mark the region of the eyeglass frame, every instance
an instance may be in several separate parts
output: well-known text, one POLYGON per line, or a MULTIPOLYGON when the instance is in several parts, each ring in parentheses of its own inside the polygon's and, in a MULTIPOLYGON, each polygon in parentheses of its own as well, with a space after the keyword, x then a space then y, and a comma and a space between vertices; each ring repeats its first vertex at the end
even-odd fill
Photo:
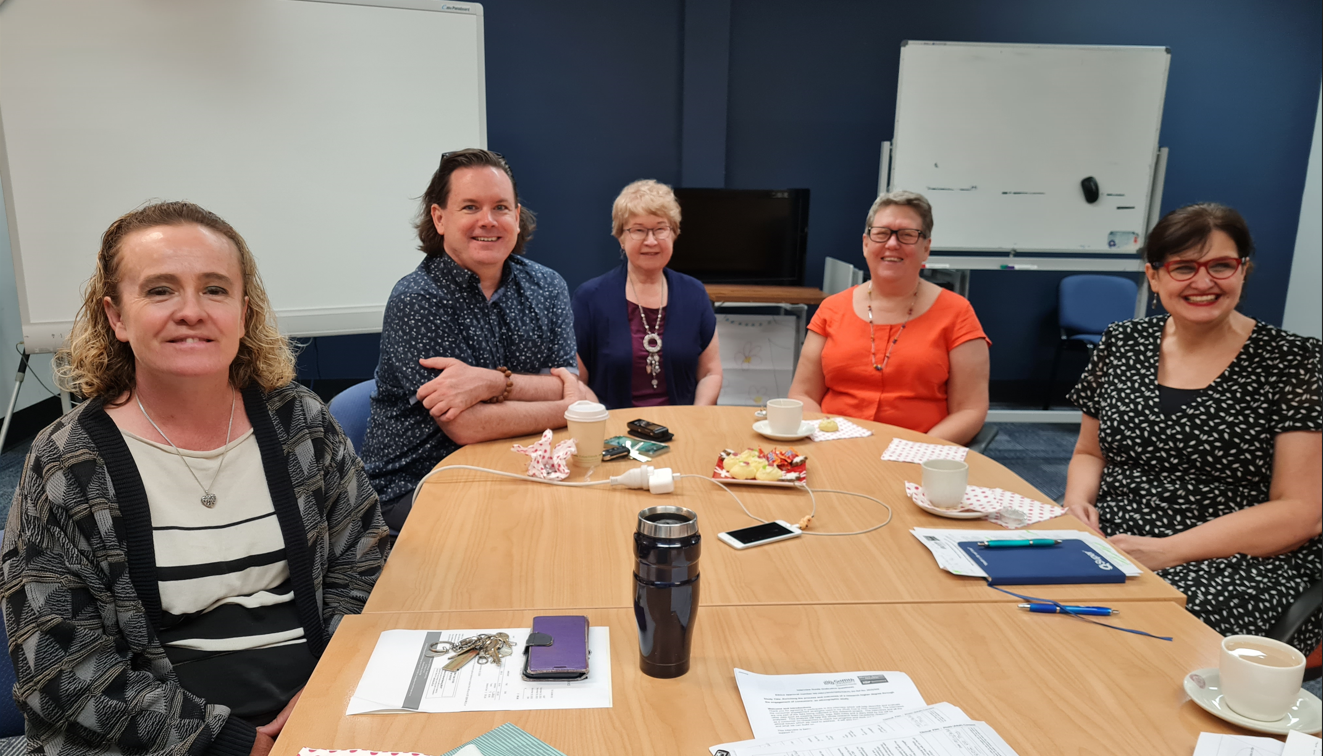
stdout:
POLYGON ((865 235, 872 241, 879 244, 886 244, 894 235, 898 243, 907 246, 911 246, 918 243, 925 238, 929 238, 928 234, 921 229, 898 229, 894 230, 884 226, 866 226, 865 235), (915 232, 918 236, 913 241, 907 242, 900 237, 900 232, 915 232), (880 240, 873 237, 872 233, 874 229, 886 230, 888 233, 886 239, 880 240))
POLYGON ((1207 272, 1210 278, 1214 280, 1228 280, 1235 276, 1248 262, 1248 258, 1242 256, 1238 257, 1225 256, 1203 261, 1176 258, 1165 261, 1159 269, 1165 271, 1172 280, 1183 282, 1192 280, 1197 277, 1201 269, 1207 272), (1235 261, 1235 267, 1228 275, 1219 277, 1213 274, 1210 266, 1214 264, 1223 263, 1227 261, 1235 261), (1194 272, 1186 278, 1179 278, 1171 272, 1170 267, 1175 264, 1186 264, 1195 266, 1194 272))
POLYGON ((669 224, 656 228, 643 229, 639 228, 629 228, 623 229, 623 233, 627 234, 636 241, 646 241, 649 235, 652 235, 655 240, 659 242, 666 241, 672 238, 674 230, 669 224), (665 237, 659 236, 657 232, 664 232, 665 237), (640 231, 643 235, 637 235, 640 231))

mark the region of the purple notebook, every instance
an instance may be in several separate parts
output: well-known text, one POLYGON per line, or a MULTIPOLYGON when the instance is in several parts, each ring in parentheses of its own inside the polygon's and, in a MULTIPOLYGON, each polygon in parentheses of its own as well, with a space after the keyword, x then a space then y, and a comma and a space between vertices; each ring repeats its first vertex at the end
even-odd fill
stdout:
POLYGON ((537 616, 533 618, 532 631, 526 648, 527 656, 523 674, 525 678, 536 680, 571 680, 585 678, 588 673, 588 619, 584 616, 537 616))

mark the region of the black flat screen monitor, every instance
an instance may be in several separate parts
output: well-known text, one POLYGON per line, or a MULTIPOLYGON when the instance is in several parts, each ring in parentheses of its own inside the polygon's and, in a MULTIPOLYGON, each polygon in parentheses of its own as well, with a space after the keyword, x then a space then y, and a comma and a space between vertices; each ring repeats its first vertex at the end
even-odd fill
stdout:
POLYGON ((809 205, 809 189, 769 190, 751 190, 676 188, 675 192, 682 211, 681 233, 676 239, 669 267, 708 283, 800 286, 803 281, 807 244, 809 205))

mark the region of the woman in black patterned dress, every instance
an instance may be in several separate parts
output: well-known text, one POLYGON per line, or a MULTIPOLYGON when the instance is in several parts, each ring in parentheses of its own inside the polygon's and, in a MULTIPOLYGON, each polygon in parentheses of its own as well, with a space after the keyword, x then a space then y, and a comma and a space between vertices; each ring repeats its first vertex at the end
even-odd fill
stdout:
MULTIPOLYGON (((1113 324, 1105 333, 1071 399, 1084 411, 1079 439, 1070 465, 1065 503, 1071 513, 1109 537, 1110 542, 1187 594, 1189 610, 1222 634, 1263 634, 1323 570, 1321 531, 1321 476, 1320 340, 1293 335, 1236 311, 1253 247, 1245 222, 1235 210, 1215 204, 1198 204, 1172 211, 1151 231, 1145 254, 1148 281, 1169 315, 1113 324)), ((1323 634, 1317 613, 1290 642, 1305 653, 1312 652, 1323 634)))

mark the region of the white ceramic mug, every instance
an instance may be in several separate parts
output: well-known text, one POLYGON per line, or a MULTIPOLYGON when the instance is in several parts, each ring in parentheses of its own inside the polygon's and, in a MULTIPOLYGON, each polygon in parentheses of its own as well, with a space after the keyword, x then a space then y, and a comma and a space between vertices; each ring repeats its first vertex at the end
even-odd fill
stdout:
POLYGON ((767 401, 767 420, 769 428, 773 433, 781 435, 798 435, 803 419, 803 405, 802 401, 785 398, 780 398, 767 401))
POLYGON ((1249 635, 1234 635, 1224 639, 1221 646, 1220 685, 1226 705, 1235 712, 1250 719, 1272 722, 1282 719, 1299 697, 1306 661, 1305 656, 1292 646, 1273 639, 1249 635))
POLYGON ((922 486, 929 502, 932 506, 943 509, 958 509, 962 505, 968 482, 968 466, 964 461, 941 459, 933 459, 922 463, 922 486))
POLYGON ((575 461, 582 466, 592 466, 600 464, 604 443, 606 421, 610 416, 603 404, 582 400, 572 403, 564 414, 570 435, 576 441, 575 461))

